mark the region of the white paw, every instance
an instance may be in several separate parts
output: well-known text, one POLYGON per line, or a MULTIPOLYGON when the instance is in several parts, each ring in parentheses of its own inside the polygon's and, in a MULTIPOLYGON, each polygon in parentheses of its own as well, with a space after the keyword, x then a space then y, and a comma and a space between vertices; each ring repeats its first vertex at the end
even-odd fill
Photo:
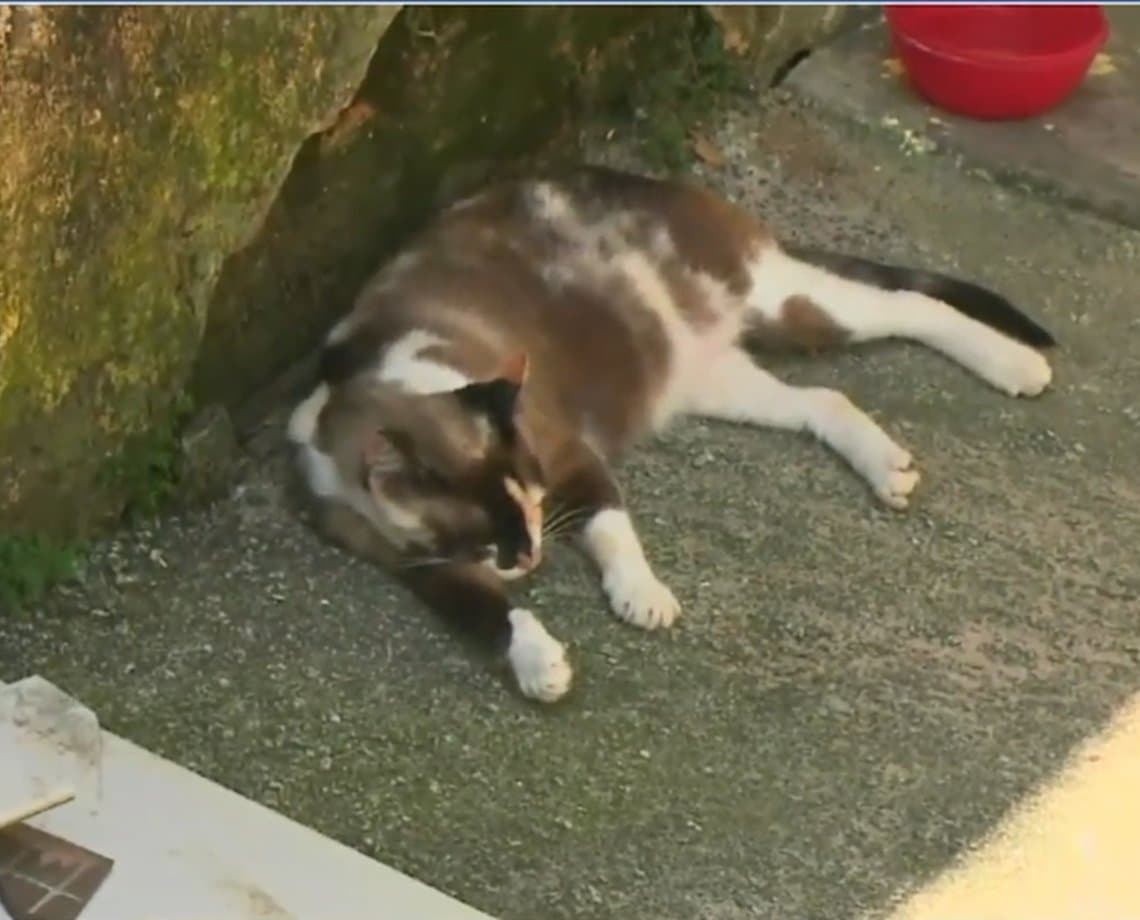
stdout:
POLYGON ((1012 396, 1036 396, 1046 389, 1052 380, 1052 369, 1046 358, 1038 351, 1024 344, 1002 338, 992 343, 979 363, 978 373, 996 388, 1012 396))
POLYGON ((625 621, 645 629, 654 629, 671 626, 680 613, 680 605, 668 587, 658 580, 646 564, 616 566, 604 574, 603 586, 615 615, 625 621))
POLYGON ((508 659, 521 692, 527 697, 544 702, 554 702, 566 693, 571 684, 572 670, 567 659, 564 646, 550 635, 540 621, 529 610, 515 609, 508 614, 512 627, 512 636, 508 652, 508 659))
POLYGON ((916 487, 920 479, 920 474, 914 467, 910 453, 892 443, 892 450, 885 455, 871 483, 877 496, 890 507, 899 510, 905 509, 909 502, 909 497, 916 487))
POLYGON ((910 496, 920 480, 920 474, 913 467, 913 459, 910 453, 898 445, 876 425, 872 423, 872 427, 865 430, 857 457, 857 467, 871 486, 877 497, 892 509, 901 510, 908 506, 910 496))

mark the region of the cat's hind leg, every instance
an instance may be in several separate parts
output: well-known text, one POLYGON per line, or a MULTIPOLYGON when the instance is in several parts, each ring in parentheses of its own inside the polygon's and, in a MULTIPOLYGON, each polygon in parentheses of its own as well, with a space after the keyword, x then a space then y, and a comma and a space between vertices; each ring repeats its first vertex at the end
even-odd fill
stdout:
POLYGON ((970 294, 974 300, 988 299, 986 305, 997 316, 989 318, 1018 329, 1030 340, 1051 341, 1047 333, 997 295, 971 285, 927 273, 911 272, 858 259, 830 256, 835 272, 790 255, 774 244, 761 248, 750 261, 751 288, 745 299, 750 338, 768 339, 811 348, 892 337, 916 340, 958 362, 999 390, 1013 396, 1036 396, 1049 385, 1053 373, 1042 353, 945 302, 918 290, 895 286, 913 277, 916 283, 970 294), (856 278, 864 275, 870 283, 842 276, 836 272, 846 270, 856 278), (877 279, 888 287, 873 286, 877 279))
POLYGON ((779 429, 808 431, 840 454, 868 483, 879 498, 891 508, 904 509, 919 480, 909 452, 897 444, 865 413, 840 392, 827 388, 790 386, 756 365, 749 355, 740 348, 734 348, 720 356, 703 377, 699 388, 692 393, 686 408, 691 413, 717 419, 779 429))

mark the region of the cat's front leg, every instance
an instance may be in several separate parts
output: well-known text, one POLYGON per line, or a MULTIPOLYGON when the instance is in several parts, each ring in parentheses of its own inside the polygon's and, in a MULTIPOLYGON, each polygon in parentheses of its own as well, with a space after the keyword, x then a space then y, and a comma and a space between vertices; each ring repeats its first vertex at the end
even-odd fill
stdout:
POLYGON ((545 702, 555 702, 567 692, 571 684, 572 670, 563 645, 550 634, 533 612, 512 605, 499 578, 483 566, 464 564, 446 564, 406 570, 400 578, 427 605, 462 632, 472 636, 495 651, 505 654, 520 690, 525 696, 545 702))
POLYGON ((603 587, 613 612, 619 619, 648 630, 671 626, 680 613, 680 605, 670 589, 656 577, 648 561, 630 515, 624 507, 617 485, 600 459, 592 456, 580 463, 574 475, 568 478, 560 492, 565 503, 582 511, 574 516, 582 522, 579 537, 581 545, 599 569, 603 587))
POLYGON ((590 517, 583 529, 581 539, 587 552, 599 567, 603 586, 614 614, 624 621, 646 629, 670 627, 680 614, 680 605, 670 589, 656 577, 647 559, 628 512, 622 507, 607 507, 599 510, 590 517))

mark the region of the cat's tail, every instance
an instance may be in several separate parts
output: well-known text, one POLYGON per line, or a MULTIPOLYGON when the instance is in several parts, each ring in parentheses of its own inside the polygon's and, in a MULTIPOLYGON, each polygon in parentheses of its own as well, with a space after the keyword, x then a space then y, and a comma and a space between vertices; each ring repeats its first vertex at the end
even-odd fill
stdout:
POLYGON ((1025 344, 1039 348, 1057 345, 1054 336, 1002 296, 982 286, 939 273, 906 268, 811 247, 787 243, 780 246, 790 256, 841 277, 887 291, 908 290, 924 294, 950 305, 963 314, 1025 344))

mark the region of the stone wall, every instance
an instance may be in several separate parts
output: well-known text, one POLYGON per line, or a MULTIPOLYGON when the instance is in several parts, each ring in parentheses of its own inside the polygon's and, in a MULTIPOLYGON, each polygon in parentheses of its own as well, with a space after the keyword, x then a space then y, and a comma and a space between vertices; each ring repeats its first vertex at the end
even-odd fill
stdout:
POLYGON ((392 24, 350 106, 330 130, 309 139, 299 152, 294 168, 256 240, 226 263, 209 309, 209 320, 191 384, 196 401, 235 404, 254 387, 306 352, 349 304, 368 274, 408 233, 443 204, 470 191, 491 176, 524 169, 537 160, 576 157, 575 125, 584 111, 619 85, 635 78, 633 62, 643 57, 647 46, 682 42, 693 20, 691 11, 662 9, 648 13, 636 8, 483 7, 479 8, 409 8, 392 24))
POLYGON ((794 55, 810 49, 840 29, 851 19, 863 14, 864 9, 833 5, 763 5, 725 6, 711 5, 706 8, 721 28, 726 47, 731 51, 749 59, 753 71, 761 81, 771 80, 794 55))
MULTIPOLYGON (((687 39, 702 8, 629 7, 399 8, 0 8, 0 234, 0 526, 71 538, 114 518, 147 477, 166 475, 163 443, 187 393, 198 403, 236 404, 313 345, 382 256, 439 204, 489 177, 545 157, 575 155, 575 120, 649 74, 645 63, 687 39)), ((801 10, 712 8, 730 47, 746 56, 762 82, 783 57, 838 26, 834 8, 817 7, 813 16, 801 10)))
POLYGON ((224 257, 249 239, 286 176, 301 141, 324 126, 352 96, 394 11, 390 8, 85 8, 0 6, 0 343, 0 520, 9 528, 80 534, 120 506, 114 462, 129 439, 168 417, 187 377, 205 326, 208 305, 224 257))

